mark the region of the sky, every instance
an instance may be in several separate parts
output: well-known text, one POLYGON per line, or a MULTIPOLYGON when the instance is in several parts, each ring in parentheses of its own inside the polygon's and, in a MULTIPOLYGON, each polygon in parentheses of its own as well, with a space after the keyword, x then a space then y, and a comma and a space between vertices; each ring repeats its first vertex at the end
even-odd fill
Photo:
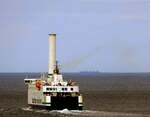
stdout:
POLYGON ((61 72, 68 72, 90 71, 111 72, 150 72, 150 0, 0 0, 0 72, 48 72, 48 33, 57 33, 57 60, 59 61, 61 72))

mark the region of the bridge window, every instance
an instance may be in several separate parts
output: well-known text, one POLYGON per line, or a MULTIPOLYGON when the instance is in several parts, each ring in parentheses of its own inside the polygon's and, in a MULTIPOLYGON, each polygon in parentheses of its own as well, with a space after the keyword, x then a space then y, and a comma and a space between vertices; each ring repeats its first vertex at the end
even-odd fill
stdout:
POLYGON ((46 90, 50 90, 50 91, 55 89, 53 88, 54 89, 50 88, 46 88, 46 90))
POLYGON ((71 88, 71 91, 73 91, 73 88, 71 88))

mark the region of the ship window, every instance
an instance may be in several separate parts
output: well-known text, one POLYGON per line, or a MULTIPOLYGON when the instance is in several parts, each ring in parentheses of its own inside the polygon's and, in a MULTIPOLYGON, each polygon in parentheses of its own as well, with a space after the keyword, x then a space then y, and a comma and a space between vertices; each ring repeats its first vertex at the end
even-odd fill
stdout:
POLYGON ((64 89, 67 91, 67 88, 64 89))
POLYGON ((55 90, 55 88, 52 89, 55 90))
POLYGON ((48 90, 49 90, 49 88, 45 89, 48 90))
POLYGON ((52 88, 49 89, 52 90, 52 88))
POLYGON ((28 81, 25 81, 25 83, 30 83, 29 79, 28 81))
POLYGON ((71 88, 71 91, 73 91, 73 88, 71 88))
POLYGON ((64 91, 64 88, 61 89, 64 91))

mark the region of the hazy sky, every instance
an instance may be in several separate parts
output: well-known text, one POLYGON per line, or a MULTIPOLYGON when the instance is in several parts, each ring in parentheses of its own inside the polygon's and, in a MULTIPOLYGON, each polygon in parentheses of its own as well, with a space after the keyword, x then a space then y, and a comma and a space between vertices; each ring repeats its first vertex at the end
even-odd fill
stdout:
POLYGON ((61 70, 66 72, 88 71, 86 70, 93 71, 98 70, 104 72, 150 72, 150 0, 0 0, 0 72, 48 72, 48 33, 57 33, 57 58, 61 66, 61 70))

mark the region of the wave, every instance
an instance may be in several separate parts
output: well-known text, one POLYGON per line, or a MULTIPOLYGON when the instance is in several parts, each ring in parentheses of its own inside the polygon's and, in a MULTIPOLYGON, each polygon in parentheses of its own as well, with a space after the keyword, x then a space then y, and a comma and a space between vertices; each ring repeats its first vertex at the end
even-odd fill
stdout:
POLYGON ((47 110, 42 109, 44 110, 39 109, 41 110, 35 109, 30 108, 32 107, 24 107, 26 108, 22 108, 22 110, 26 111, 41 112, 39 113, 53 114, 55 113, 60 115, 61 117, 61 113, 63 115, 77 116, 84 117, 82 116, 87 117, 150 117, 150 115, 146 114, 128 113, 118 112, 108 112, 102 111, 86 110, 81 111, 77 110, 70 110, 66 109, 60 110, 51 110, 53 111, 47 110))

